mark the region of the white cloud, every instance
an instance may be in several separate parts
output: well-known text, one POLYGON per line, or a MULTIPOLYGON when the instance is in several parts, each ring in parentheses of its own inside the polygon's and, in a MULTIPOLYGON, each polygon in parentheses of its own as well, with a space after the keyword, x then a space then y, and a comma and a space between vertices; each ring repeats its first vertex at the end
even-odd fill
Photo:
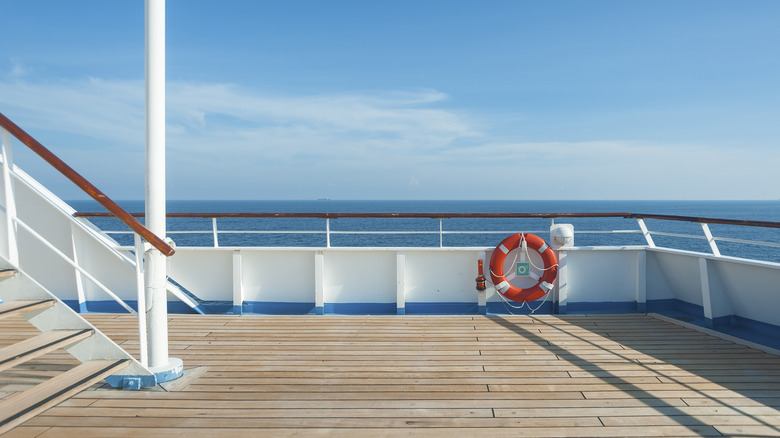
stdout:
MULTIPOLYGON (((446 108, 447 94, 430 89, 293 96, 274 95, 227 84, 202 84, 174 81, 167 84, 169 197, 173 198, 314 198, 327 186, 332 198, 408 197, 410 186, 419 198, 563 199, 773 199, 779 194, 755 190, 779 185, 775 172, 758 170, 765 163, 780 163, 780 150, 718 150, 692 143, 661 143, 645 141, 529 142, 498 140, 512 137, 483 122, 479 114, 460 113, 446 108), (744 159, 752 154, 762 157, 756 160, 744 159), (418 175, 425 175, 425 185, 419 183, 418 175)), ((0 105, 7 116, 35 135, 36 130, 64 134, 49 145, 77 169, 88 168, 94 183, 116 197, 135 198, 143 197, 144 87, 142 81, 121 81, 92 78, 83 81, 32 83, 19 77, 0 82, 0 105), (133 182, 116 185, 117 165, 122 166, 122 179, 133 182), (135 188, 130 192, 122 192, 127 184, 135 188)))
POLYGON ((10 60, 11 64, 11 69, 8 75, 13 78, 19 78, 24 76, 31 70, 15 58, 10 60))

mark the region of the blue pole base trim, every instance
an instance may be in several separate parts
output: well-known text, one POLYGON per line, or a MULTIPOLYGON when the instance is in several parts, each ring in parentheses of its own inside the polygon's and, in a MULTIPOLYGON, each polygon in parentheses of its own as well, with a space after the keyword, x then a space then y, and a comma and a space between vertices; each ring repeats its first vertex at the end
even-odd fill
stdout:
POLYGON ((183 363, 181 359, 175 358, 169 358, 169 363, 161 367, 149 368, 153 374, 149 375, 113 375, 104 379, 111 387, 127 390, 139 390, 143 388, 155 386, 158 384, 173 380, 183 375, 183 363))
POLYGON ((156 386, 157 382, 155 375, 142 375, 138 376, 126 375, 113 375, 105 378, 105 380, 111 387, 127 390, 139 390, 146 387, 156 386))
POLYGON ((400 315, 405 315, 406 313, 406 309, 404 308, 397 308, 397 314, 400 315))
POLYGON ((320 315, 324 315, 324 307, 320 306, 316 306, 308 313, 311 314, 320 315))
POLYGON ((478 306, 478 313, 481 315, 486 315, 487 313, 487 307, 486 305, 484 306, 478 306))
POLYGON ((169 361, 167 365, 151 368, 150 369, 154 374, 158 384, 174 380, 183 375, 183 363, 181 359, 169 357, 169 361))

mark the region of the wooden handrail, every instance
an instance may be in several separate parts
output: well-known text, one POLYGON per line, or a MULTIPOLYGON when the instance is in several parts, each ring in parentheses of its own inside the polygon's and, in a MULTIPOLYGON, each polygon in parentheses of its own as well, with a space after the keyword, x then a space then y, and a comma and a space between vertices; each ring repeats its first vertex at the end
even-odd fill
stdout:
MULTIPOLYGON (((545 218, 549 219, 564 218, 616 218, 639 219, 652 219, 713 224, 719 224, 773 228, 780 228, 780 222, 727 219, 685 216, 650 214, 641 214, 624 212, 586 213, 332 213, 328 212, 312 213, 237 213, 207 212, 205 213, 167 213, 166 217, 173 218, 332 218, 428 218, 434 219, 455 218, 545 218)), ((112 217, 111 213, 97 212, 78 212, 73 215, 79 217, 112 217)), ((129 213, 135 217, 145 217, 144 213, 129 213)))
MULTIPOLYGON (((212 212, 208 213, 167 213, 166 217, 173 218, 328 218, 332 219, 341 218, 428 218, 435 219, 458 218, 562 218, 585 217, 626 217, 631 213, 334 213, 330 212, 308 213, 231 213, 212 212)), ((73 215, 79 217, 111 217, 110 213, 96 212, 78 212, 73 215)), ((145 213, 130 213, 136 217, 144 217, 145 213)))
POLYGON ((151 231, 142 225, 134 216, 127 212, 64 162, 21 128, 0 112, 0 125, 11 134, 37 154, 110 212, 111 216, 115 216, 165 255, 170 257, 176 251, 151 231))
POLYGON ((743 226, 748 226, 774 228, 780 228, 780 222, 744 220, 732 219, 724 219, 704 217, 694 217, 670 215, 650 214, 630 214, 627 218, 642 219, 653 219, 675 221, 680 221, 711 224, 719 224, 743 226))

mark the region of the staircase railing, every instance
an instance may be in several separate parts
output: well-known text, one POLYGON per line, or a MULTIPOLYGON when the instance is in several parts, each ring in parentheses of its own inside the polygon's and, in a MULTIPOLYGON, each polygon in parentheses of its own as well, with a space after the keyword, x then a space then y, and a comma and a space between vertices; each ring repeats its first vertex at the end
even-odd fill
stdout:
MULTIPOLYGON (((82 276, 89 280, 128 311, 138 316, 139 322, 139 340, 141 348, 141 364, 147 365, 145 312, 139 310, 145 308, 144 301, 143 278, 141 256, 143 250, 140 237, 166 256, 174 255, 175 249, 144 226, 136 219, 63 161, 8 118, 0 112, 0 153, 3 169, 4 201, 6 221, 8 259, 14 266, 19 266, 19 251, 16 230, 20 227, 75 269, 77 273, 78 294, 82 293, 80 284, 82 276), (16 200, 14 178, 20 179, 29 185, 24 173, 13 165, 11 135, 24 144, 106 209, 130 228, 137 237, 135 264, 139 313, 133 309, 106 286, 77 262, 75 248, 73 259, 64 253, 39 232, 17 217, 16 200)), ((38 191, 46 197, 44 188, 38 187, 38 191)))
MULTIPOLYGON (((175 250, 162 239, 145 227, 136 219, 58 157, 0 112, 0 125, 4 130, 15 137, 47 162, 64 176, 69 179, 78 187, 124 223, 136 233, 167 256, 173 255, 175 250)), ((13 165, 9 159, 6 164, 13 165)), ((4 146, 7 141, 3 140, 4 146)))

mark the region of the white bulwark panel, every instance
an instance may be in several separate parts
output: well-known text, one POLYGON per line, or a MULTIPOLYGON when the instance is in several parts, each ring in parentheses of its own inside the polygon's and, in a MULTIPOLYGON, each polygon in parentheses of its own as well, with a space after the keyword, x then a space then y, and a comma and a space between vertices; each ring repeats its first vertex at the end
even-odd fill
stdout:
POLYGON ((331 249, 324 252, 324 303, 396 303, 397 296, 396 251, 366 250, 353 250, 331 249))
POLYGON ((257 302, 290 302, 313 303, 315 299, 315 277, 314 258, 310 250, 305 251, 287 250, 276 251, 241 249, 241 256, 243 281, 244 301, 257 302))
POLYGON ((174 280, 203 300, 212 301, 232 301, 233 293, 233 251, 229 249, 199 251, 187 248, 177 248, 176 254, 170 258, 168 273, 174 280))
POLYGON ((575 250, 567 250, 567 266, 568 272, 567 285, 568 303, 597 303, 620 302, 633 302, 636 298, 636 278, 637 274, 636 251, 632 250, 575 250))
POLYGON ((405 302, 477 303, 477 292, 475 288, 475 279, 477 275, 477 262, 479 255, 479 250, 435 250, 422 250, 406 251, 405 283, 406 289, 405 302))

